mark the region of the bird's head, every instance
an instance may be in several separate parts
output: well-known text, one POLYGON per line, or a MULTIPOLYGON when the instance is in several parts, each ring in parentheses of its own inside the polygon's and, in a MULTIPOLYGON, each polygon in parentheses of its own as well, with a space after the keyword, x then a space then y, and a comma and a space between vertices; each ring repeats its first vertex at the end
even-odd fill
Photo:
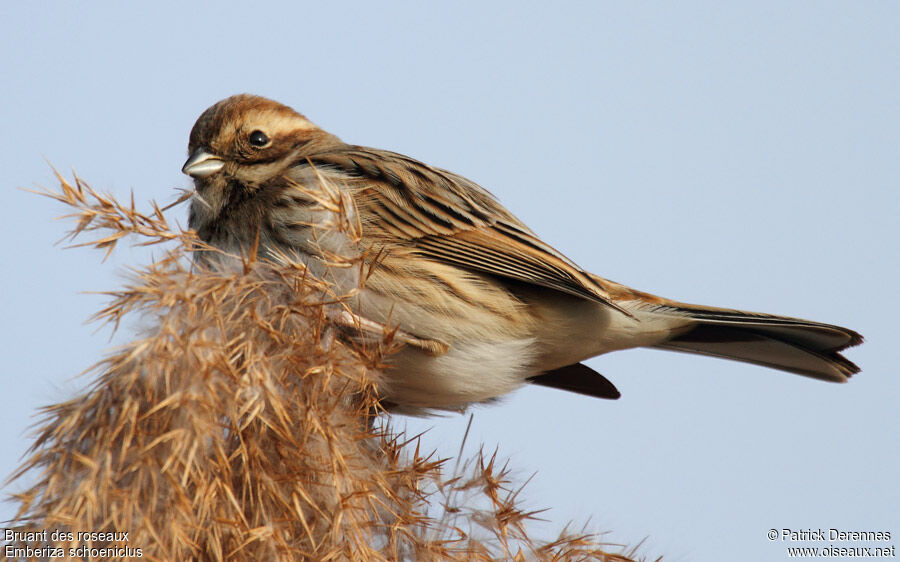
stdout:
POLYGON ((337 140, 289 107, 262 97, 244 94, 227 98, 206 109, 191 130, 188 148, 189 156, 182 169, 184 173, 194 178, 198 191, 202 193, 210 188, 236 182, 245 188, 252 189, 281 174, 284 170, 322 143, 337 140))

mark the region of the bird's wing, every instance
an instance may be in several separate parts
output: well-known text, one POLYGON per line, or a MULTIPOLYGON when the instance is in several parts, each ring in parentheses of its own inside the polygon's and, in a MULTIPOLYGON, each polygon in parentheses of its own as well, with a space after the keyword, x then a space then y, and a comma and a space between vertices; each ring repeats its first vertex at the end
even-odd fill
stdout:
POLYGON ((369 237, 396 244, 413 247, 423 256, 461 267, 556 290, 590 300, 604 303, 626 314, 599 283, 562 254, 543 242, 484 189, 469 180, 447 171, 431 167, 403 155, 375 149, 345 145, 339 148, 309 156, 305 161, 313 166, 344 177, 351 184, 364 230, 369 237))

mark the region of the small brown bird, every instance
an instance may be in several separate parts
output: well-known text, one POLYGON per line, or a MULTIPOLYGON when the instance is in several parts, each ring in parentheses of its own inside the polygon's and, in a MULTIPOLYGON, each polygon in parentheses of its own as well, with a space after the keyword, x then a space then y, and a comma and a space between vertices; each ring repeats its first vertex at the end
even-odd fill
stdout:
POLYGON ((838 352, 864 341, 858 333, 842 327, 791 318, 681 303, 644 293, 588 273, 541 240, 485 190, 468 179, 393 152, 346 144, 285 105, 257 96, 237 95, 216 103, 201 115, 191 131, 185 173, 194 178, 196 186, 188 223, 206 243, 240 256, 258 241, 260 256, 289 253, 309 257, 323 251, 346 252, 351 241, 337 236, 324 241, 313 232, 319 211, 308 194, 325 180, 347 190, 359 216, 363 255, 378 256, 364 287, 353 300, 353 318, 358 327, 397 328, 409 345, 394 355, 381 392, 401 410, 416 413, 430 408, 453 409, 498 397, 530 382, 604 398, 620 397, 611 382, 579 362, 620 348, 649 347, 714 356, 761 365, 826 381, 843 382, 860 369, 838 352))

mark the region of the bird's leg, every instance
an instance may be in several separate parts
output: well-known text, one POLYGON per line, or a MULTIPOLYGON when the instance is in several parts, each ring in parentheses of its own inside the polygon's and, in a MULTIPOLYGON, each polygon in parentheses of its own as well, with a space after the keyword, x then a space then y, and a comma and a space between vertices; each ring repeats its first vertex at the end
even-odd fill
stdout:
POLYGON ((384 324, 376 322, 354 313, 344 308, 332 308, 327 314, 329 319, 339 326, 351 327, 361 332, 382 337, 389 335, 402 342, 422 350, 430 356, 441 356, 449 350, 449 345, 437 340, 420 338, 398 328, 390 328, 384 324))

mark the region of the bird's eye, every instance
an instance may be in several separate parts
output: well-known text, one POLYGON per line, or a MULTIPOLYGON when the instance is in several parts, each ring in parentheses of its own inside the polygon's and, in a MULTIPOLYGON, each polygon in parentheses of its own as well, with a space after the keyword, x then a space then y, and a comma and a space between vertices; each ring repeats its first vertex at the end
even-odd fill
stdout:
POLYGON ((259 148, 266 146, 269 142, 269 139, 266 134, 259 130, 254 130, 249 136, 249 141, 252 146, 259 148))

